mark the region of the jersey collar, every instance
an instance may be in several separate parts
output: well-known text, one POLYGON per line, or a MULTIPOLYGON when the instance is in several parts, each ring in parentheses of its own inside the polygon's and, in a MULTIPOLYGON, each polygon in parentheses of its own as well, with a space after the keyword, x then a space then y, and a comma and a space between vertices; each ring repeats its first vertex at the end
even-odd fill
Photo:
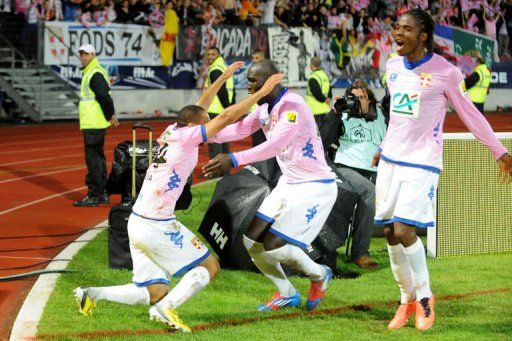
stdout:
POLYGON ((269 107, 268 111, 270 112, 278 103, 282 98, 288 91, 289 90, 285 87, 284 86, 282 90, 275 100, 269 107))
POLYGON ((406 57, 403 58, 405 68, 409 70, 411 70, 417 67, 418 67, 431 59, 433 55, 433 53, 428 53, 430 54, 427 54, 421 59, 415 62, 411 62, 406 59, 406 57))

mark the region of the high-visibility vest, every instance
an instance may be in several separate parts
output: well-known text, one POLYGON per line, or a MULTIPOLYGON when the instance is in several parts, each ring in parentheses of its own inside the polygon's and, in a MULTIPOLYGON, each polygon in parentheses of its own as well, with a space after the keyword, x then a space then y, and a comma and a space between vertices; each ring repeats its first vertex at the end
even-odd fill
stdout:
MULTIPOLYGON (((325 114, 329 112, 330 108, 328 102, 321 102, 316 99, 312 94, 309 85, 309 81, 308 83, 307 90, 305 99, 307 104, 309 105, 314 115, 325 114)), ((327 98, 329 92, 330 86, 330 82, 325 72, 321 69, 311 72, 309 79, 314 79, 319 85, 321 89, 322 94, 327 98)))
MULTIPOLYGON (((208 74, 207 78, 205 82, 205 87, 209 87, 211 85, 210 82, 211 73, 216 70, 220 70, 223 74, 227 67, 224 59, 219 55, 214 62, 209 66, 208 70, 208 74)), ((217 94, 209 107, 207 111, 208 113, 219 114, 225 109, 219 99, 217 94)), ((228 92, 228 96, 230 104, 234 103, 233 102, 234 90, 234 81, 233 77, 230 77, 225 84, 228 92)))
POLYGON ((491 74, 489 70, 485 64, 481 64, 475 67, 474 72, 477 72, 479 75, 479 81, 469 89, 468 88, 468 93, 472 102, 477 103, 484 103, 486 99, 487 94, 491 79, 491 74))
POLYGON ((80 90, 80 98, 78 110, 79 114, 80 129, 103 129, 108 128, 111 124, 105 117, 100 105, 97 101, 94 93, 90 87, 90 82, 93 75, 99 72, 104 77, 108 84, 110 83, 107 71, 100 65, 98 59, 94 58, 83 71, 83 75, 80 90))

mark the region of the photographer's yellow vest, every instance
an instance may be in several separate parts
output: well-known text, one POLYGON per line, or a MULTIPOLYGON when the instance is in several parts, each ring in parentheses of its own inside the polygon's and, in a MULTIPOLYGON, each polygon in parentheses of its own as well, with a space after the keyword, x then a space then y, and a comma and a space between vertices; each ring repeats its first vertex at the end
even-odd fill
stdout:
MULTIPOLYGON (((321 102, 316 99, 311 93, 310 87, 308 83, 306 95, 306 102, 310 107, 314 115, 324 114, 328 113, 330 109, 329 105, 325 102, 321 102)), ((320 69, 311 73, 309 79, 314 79, 319 85, 321 89, 322 94, 327 98, 329 92, 330 86, 330 82, 328 77, 322 69, 320 69)))
MULTIPOLYGON (((210 86, 210 77, 211 73, 215 70, 219 70, 223 73, 227 68, 226 64, 224 60, 221 56, 218 56, 216 60, 209 66, 207 80, 206 78, 205 85, 206 88, 210 86)), ((217 95, 216 95, 212 103, 209 107, 207 111, 208 113, 219 114, 225 109, 222 105, 217 95)), ((233 77, 230 77, 225 84, 228 92, 228 97, 231 104, 233 103, 234 89, 234 81, 233 77)))
POLYGON ((94 58, 83 71, 83 75, 80 90, 80 100, 78 109, 79 115, 80 129, 104 129, 109 127, 111 123, 105 119, 105 117, 100 105, 96 100, 95 94, 90 87, 90 81, 93 75, 98 72, 104 77, 108 84, 110 84, 108 74, 104 68, 100 65, 98 59, 94 58))
POLYGON ((468 89, 468 93, 472 102, 475 103, 484 103, 486 99, 487 94, 491 79, 491 74, 489 70, 485 64, 481 64, 474 68, 474 72, 477 72, 479 75, 479 81, 475 85, 468 89))

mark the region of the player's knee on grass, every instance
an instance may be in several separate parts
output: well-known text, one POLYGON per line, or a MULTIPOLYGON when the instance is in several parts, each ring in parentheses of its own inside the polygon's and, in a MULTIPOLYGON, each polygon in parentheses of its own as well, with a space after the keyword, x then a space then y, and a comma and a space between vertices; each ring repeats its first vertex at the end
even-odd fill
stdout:
POLYGON ((158 302, 164 297, 166 296, 169 291, 169 286, 165 284, 159 283, 155 284, 152 284, 147 287, 148 291, 150 295, 150 304, 154 304, 158 302))
POLYGON ((210 281, 214 279, 218 274, 220 271, 220 265, 218 261, 213 255, 209 255, 206 259, 199 264, 199 265, 204 267, 206 268, 208 272, 210 277, 210 281))
POLYGON ((400 241, 404 247, 407 247, 415 243, 417 239, 417 236, 415 231, 415 227, 405 224, 397 222, 395 222, 393 226, 393 231, 394 237, 400 241))
POLYGON ((264 237, 263 239, 263 243, 265 251, 269 251, 274 250, 283 246, 286 245, 287 242, 284 240, 271 233, 267 232, 264 237))

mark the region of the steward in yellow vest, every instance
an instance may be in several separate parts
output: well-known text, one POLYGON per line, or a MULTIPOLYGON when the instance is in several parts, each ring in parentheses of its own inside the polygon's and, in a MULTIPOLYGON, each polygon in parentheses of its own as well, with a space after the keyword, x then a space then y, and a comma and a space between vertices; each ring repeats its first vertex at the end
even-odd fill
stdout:
MULTIPOLYGON (((222 112, 226 108, 235 103, 235 99, 234 80, 231 76, 226 83, 221 87, 207 111, 211 119, 212 119, 222 112)), ((205 82, 205 88, 211 86, 209 85, 214 83, 216 79, 220 77, 227 67, 226 63, 220 54, 220 52, 217 47, 210 47, 207 51, 207 61, 209 65, 208 71, 208 75, 205 82)), ((229 147, 229 143, 218 144, 214 143, 208 143, 210 158, 214 158, 218 153, 229 154, 230 152, 229 147)))
POLYGON ((469 77, 465 79, 465 85, 471 100, 482 114, 484 113, 484 105, 489 88, 491 80, 491 74, 487 66, 482 58, 478 57, 478 64, 473 71, 473 72, 469 77))
POLYGON ((101 203, 109 203, 109 198, 106 192, 107 171, 104 150, 104 145, 106 129, 112 125, 116 127, 120 124, 114 114, 115 112, 112 99, 110 95, 109 79, 106 70, 100 65, 95 53, 95 49, 91 44, 80 46, 79 51, 80 60, 83 66, 83 75, 80 90, 80 100, 78 109, 80 128, 82 130, 84 138, 85 159, 88 172, 85 181, 88 188, 88 193, 82 200, 74 202, 74 206, 96 206, 101 203))
POLYGON ((310 62, 310 67, 312 71, 309 77, 306 95, 306 101, 313 113, 318 126, 320 127, 326 115, 330 110, 330 103, 332 96, 332 91, 329 78, 328 77, 321 67, 321 62, 319 58, 313 57, 310 62))

